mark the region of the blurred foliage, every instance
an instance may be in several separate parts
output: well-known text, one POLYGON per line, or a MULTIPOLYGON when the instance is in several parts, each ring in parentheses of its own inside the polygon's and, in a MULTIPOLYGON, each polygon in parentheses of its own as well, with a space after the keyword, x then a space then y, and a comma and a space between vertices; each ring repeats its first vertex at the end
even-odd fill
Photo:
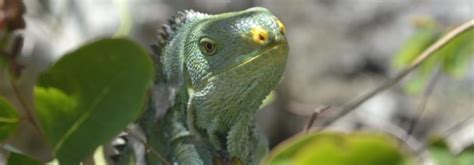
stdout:
POLYGON ((447 144, 444 140, 444 139, 439 138, 435 138, 431 143, 428 148, 430 155, 436 164, 441 165, 453 165, 455 164, 455 160, 454 156, 450 151, 447 144))
POLYGON ((474 163, 474 145, 465 149, 460 154, 456 155, 452 154, 452 152, 450 151, 445 139, 439 138, 434 138, 431 142, 428 148, 431 157, 436 165, 473 165, 474 163))
MULTIPOLYGON (((405 87, 406 91, 410 93, 416 93, 423 89, 432 73, 439 68, 445 73, 455 78, 460 78, 465 75, 465 74, 468 69, 469 60, 472 58, 474 49, 473 47, 474 43, 474 30, 471 29, 452 40, 439 50, 431 57, 420 65, 415 74, 408 82, 405 87)), ((416 22, 417 31, 407 40, 397 55, 394 56, 393 62, 393 66, 397 68, 401 68, 409 64, 426 49, 435 42, 442 37, 443 30, 432 20, 428 18, 422 18, 416 22)))
POLYGON ((461 165, 473 165, 474 163, 474 144, 473 144, 470 146, 465 148, 461 153, 457 155, 458 163, 461 165))
POLYGON ((38 116, 48 139, 53 145, 55 155, 61 164, 76 164, 92 153, 98 146, 108 141, 121 131, 142 112, 147 89, 151 86, 153 74, 152 62, 146 51, 133 42, 123 39, 106 39, 83 46, 76 51, 66 55, 44 74, 40 76, 35 92, 38 116))
POLYGON ((317 164, 332 165, 345 165, 349 164, 370 165, 401 165, 411 163, 411 158, 400 150, 395 140, 388 136, 380 134, 359 132, 346 134, 347 133, 326 132, 321 133, 314 133, 296 137, 280 144, 271 153, 265 164, 280 165, 292 164, 305 165, 317 164))
POLYGON ((22 0, 0 0, 0 68, 3 71, 5 63, 7 64, 10 73, 15 76, 19 76, 20 71, 23 67, 17 63, 17 59, 19 55, 23 45, 23 38, 21 34, 16 34, 13 32, 24 29, 26 25, 23 16, 26 12, 26 8, 22 0))
POLYGON ((19 122, 19 117, 16 111, 4 97, 0 96, 0 143, 4 140, 15 131, 18 126, 19 122))
POLYGON ((25 155, 20 154, 12 152, 11 152, 9 156, 7 161, 7 165, 41 165, 42 163, 29 157, 25 155))
POLYGON ((24 29, 25 27, 25 22, 23 18, 23 15, 26 11, 25 6, 22 0, 0 0, 0 31, 4 31, 2 30, 6 29, 9 31, 11 31, 19 29, 24 29))
POLYGON ((114 3, 118 6, 120 19, 120 23, 119 27, 113 36, 116 37, 121 37, 129 35, 130 32, 132 28, 132 20, 129 9, 128 2, 127 0, 115 0, 114 3))

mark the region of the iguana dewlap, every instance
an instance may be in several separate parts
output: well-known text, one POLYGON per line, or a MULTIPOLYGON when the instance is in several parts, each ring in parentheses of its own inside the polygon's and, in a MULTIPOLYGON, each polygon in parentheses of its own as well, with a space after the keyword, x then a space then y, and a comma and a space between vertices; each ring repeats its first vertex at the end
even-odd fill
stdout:
POLYGON ((157 66, 163 80, 157 80, 157 85, 166 85, 169 93, 173 94, 170 107, 159 121, 153 135, 148 137, 149 143, 172 163, 185 164, 216 164, 228 161, 236 161, 245 164, 258 164, 267 153, 267 140, 256 128, 254 116, 263 100, 278 84, 281 79, 286 63, 288 52, 288 45, 285 35, 285 26, 265 8, 256 7, 245 10, 214 15, 210 15, 192 11, 184 11, 170 21, 169 25, 164 25, 156 52, 158 53, 157 66))

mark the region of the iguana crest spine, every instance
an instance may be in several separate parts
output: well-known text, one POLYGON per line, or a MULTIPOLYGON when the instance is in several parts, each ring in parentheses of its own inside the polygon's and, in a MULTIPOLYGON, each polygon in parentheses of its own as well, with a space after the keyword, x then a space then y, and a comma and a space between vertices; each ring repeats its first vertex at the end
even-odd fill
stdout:
POLYGON ((172 17, 172 18, 167 20, 168 23, 162 25, 160 31, 159 29, 158 44, 159 42, 158 48, 163 49, 169 40, 170 41, 175 35, 176 31, 183 25, 196 18, 204 16, 208 16, 208 14, 203 13, 192 10, 185 10, 184 11, 180 11, 177 15, 172 17))

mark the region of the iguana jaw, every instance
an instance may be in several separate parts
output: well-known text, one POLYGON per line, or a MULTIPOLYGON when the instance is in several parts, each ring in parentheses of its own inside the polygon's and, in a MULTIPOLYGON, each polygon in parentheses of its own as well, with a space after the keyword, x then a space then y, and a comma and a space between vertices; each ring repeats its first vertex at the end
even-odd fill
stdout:
MULTIPOLYGON (((258 59, 261 58, 266 55, 269 56, 284 56, 285 60, 287 55, 281 54, 275 53, 277 54, 270 53, 273 51, 277 49, 287 49, 287 44, 285 43, 279 43, 281 44, 276 44, 272 46, 269 46, 259 51, 254 55, 252 55, 253 57, 247 59, 243 62, 235 66, 233 66, 226 70, 230 70, 241 67, 248 64, 252 63, 253 61, 258 59)), ((274 61, 270 61, 268 62, 272 62, 274 61)), ((219 74, 214 74, 217 75, 219 74)))
MULTIPOLYGON (((212 72, 207 75, 198 83, 194 85, 198 87, 208 83, 208 82, 217 77, 221 74, 226 72, 230 72, 239 68, 244 67, 247 65, 250 65, 260 59, 264 58, 268 59, 268 57, 272 56, 276 56, 271 58, 271 60, 266 61, 266 64, 280 63, 284 63, 281 65, 285 65, 288 54, 288 46, 287 42, 279 42, 265 47, 255 52, 245 55, 241 55, 243 56, 247 56, 250 58, 247 58, 242 62, 238 64, 233 65, 222 71, 215 73, 217 72, 212 72)), ((258 69, 256 69, 255 72, 258 72, 258 69)))

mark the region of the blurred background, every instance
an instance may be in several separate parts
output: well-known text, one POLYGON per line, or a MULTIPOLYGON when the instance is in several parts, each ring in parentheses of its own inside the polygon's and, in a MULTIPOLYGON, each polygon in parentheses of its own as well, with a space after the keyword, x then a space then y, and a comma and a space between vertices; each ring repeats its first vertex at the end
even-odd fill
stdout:
MULTIPOLYGON (((339 106, 374 89, 399 72, 400 68, 393 65, 393 61, 407 48, 407 42, 423 28, 435 26, 442 33, 474 17, 474 1, 468 0, 291 0, 118 0, 24 0, 27 11, 25 15, 26 26, 22 60, 28 67, 28 74, 35 75, 63 54, 76 48, 86 42, 105 37, 125 35, 147 48, 156 41, 157 29, 179 10, 191 9, 211 14, 245 9, 254 6, 262 6, 267 8, 285 24, 290 47, 290 53, 284 79, 279 87, 269 98, 272 102, 264 107, 257 115, 258 122, 269 138, 271 145, 274 146, 304 129, 314 111, 324 106, 339 106)), ((425 76, 418 74, 411 74, 393 88, 381 93, 331 125, 328 129, 347 131, 366 129, 380 131, 396 135, 412 132, 414 145, 422 145, 429 137, 438 136, 446 137, 454 152, 474 143, 474 87, 474 68, 472 59, 463 59, 467 65, 462 74, 454 77, 434 69, 425 76), (417 87, 408 87, 414 80, 426 83, 417 87), (425 101, 427 106, 422 106, 425 101)), ((332 108, 318 115, 313 127, 318 128, 324 122, 333 119, 336 108, 332 108)), ((474 54, 471 48, 470 55, 474 54)))

